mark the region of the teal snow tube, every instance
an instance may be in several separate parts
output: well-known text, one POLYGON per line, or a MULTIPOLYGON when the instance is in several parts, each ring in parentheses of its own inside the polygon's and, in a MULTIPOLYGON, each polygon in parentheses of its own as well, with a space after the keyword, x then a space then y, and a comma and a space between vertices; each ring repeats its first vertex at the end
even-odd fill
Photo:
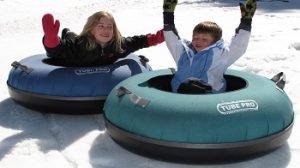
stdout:
POLYGON ((292 130, 294 114, 292 104, 286 93, 273 80, 244 71, 228 70, 225 75, 227 83, 227 90, 225 93, 196 95, 172 93, 170 87, 170 81, 173 75, 171 71, 167 69, 143 73, 127 79, 118 84, 109 94, 104 105, 104 113, 108 132, 113 139, 125 147, 136 152, 160 158, 189 160, 230 159, 236 157, 247 157, 264 153, 275 149, 282 145, 288 138, 292 130))

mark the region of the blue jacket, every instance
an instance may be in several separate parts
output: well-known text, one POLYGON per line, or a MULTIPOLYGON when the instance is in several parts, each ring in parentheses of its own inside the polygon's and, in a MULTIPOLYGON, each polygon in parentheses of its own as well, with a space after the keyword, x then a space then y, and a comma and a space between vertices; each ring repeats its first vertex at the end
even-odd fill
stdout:
POLYGON ((250 31, 239 29, 236 35, 232 38, 231 42, 227 45, 225 45, 224 41, 220 40, 203 50, 197 53, 193 48, 190 41, 180 39, 177 33, 171 30, 165 30, 164 35, 167 46, 177 65, 177 71, 174 76, 171 83, 173 92, 177 92, 179 85, 185 80, 189 78, 197 78, 206 82, 212 87, 214 93, 224 92, 226 89, 226 82, 223 75, 227 68, 235 62, 239 58, 244 54, 247 48, 250 36, 250 31))

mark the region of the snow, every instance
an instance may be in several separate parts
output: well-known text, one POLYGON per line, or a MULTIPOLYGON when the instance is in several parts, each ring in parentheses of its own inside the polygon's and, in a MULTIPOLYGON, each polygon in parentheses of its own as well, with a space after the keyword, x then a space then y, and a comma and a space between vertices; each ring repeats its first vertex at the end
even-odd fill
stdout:
MULTIPOLYGON (((100 0, 54 0, 50 1, 34 0, 0 0, 0 49, 1 53, 0 70, 0 168, 39 168, 44 167, 83 168, 119 168, 123 167, 156 168, 227 167, 242 167, 251 168, 258 167, 271 168, 276 167, 281 168, 286 167, 293 168, 300 164, 300 136, 296 132, 300 127, 298 119, 300 108, 299 85, 300 69, 298 63, 300 63, 300 26, 299 22, 300 16, 300 1, 292 0, 286 2, 278 0, 258 0, 258 8, 254 18, 251 38, 247 53, 229 68, 249 71, 269 78, 282 71, 287 75, 287 82, 285 90, 293 103, 295 115, 295 121, 292 133, 286 144, 273 152, 263 156, 239 162, 223 164, 185 164, 168 162, 140 156, 124 149, 114 142, 107 134, 102 115, 69 115, 47 114, 25 108, 15 103, 9 96, 6 82, 12 61, 18 61, 29 56, 45 52, 41 42, 43 34, 41 23, 42 14, 50 12, 61 21, 61 29, 67 27, 76 32, 80 32, 88 16, 99 10, 104 10, 112 12, 123 35, 128 36, 155 32, 162 27, 162 1, 144 0, 100 0)), ((181 36, 190 40, 193 26, 202 20, 212 20, 218 23, 223 29, 225 41, 229 41, 239 21, 240 14, 237 0, 180 0, 175 12, 175 22, 181 36)), ((155 47, 145 49, 135 52, 147 56, 153 69, 162 69, 176 66, 164 43, 155 47)))

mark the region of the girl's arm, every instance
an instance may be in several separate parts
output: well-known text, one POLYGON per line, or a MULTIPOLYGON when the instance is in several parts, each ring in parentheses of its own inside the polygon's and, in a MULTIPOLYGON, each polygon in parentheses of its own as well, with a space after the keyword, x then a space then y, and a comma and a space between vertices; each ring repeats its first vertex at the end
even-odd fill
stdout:
POLYGON ((49 48, 54 48, 59 45, 60 41, 60 38, 58 37, 58 33, 60 25, 60 24, 59 20, 55 20, 54 22, 54 18, 52 14, 48 13, 44 15, 42 19, 42 24, 44 33, 43 44, 49 48))

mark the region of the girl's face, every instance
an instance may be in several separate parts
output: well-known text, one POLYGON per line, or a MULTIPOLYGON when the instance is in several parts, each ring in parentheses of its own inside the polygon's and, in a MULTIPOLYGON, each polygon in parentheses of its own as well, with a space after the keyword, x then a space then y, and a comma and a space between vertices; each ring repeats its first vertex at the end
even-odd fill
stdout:
POLYGON ((199 52, 206 48, 212 44, 213 44, 214 40, 214 39, 212 35, 208 33, 195 33, 194 35, 193 33, 192 41, 192 45, 194 49, 198 52, 199 52))
POLYGON ((103 47, 104 47, 112 40, 113 36, 113 29, 114 29, 113 25, 113 21, 110 19, 106 17, 102 17, 98 22, 94 28, 93 28, 91 32, 92 34, 95 38, 98 44, 99 44, 103 47))

